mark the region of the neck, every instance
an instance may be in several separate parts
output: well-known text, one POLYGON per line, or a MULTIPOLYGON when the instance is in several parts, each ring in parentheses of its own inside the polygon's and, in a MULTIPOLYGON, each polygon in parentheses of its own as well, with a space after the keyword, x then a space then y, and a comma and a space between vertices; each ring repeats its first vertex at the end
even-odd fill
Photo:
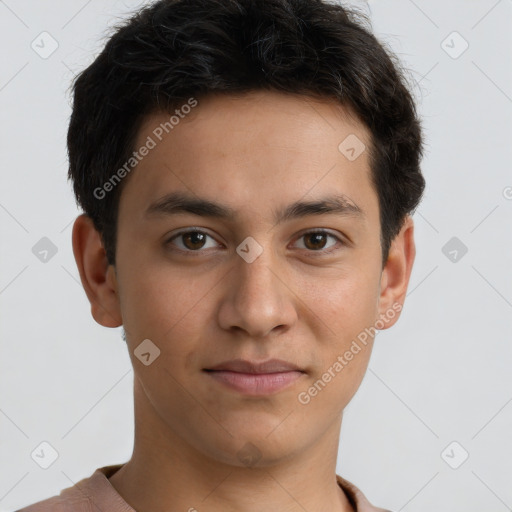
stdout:
POLYGON ((273 459, 265 456, 251 443, 244 444, 245 458, 239 457, 235 463, 227 456, 223 461, 220 454, 206 453, 194 446, 155 413, 146 397, 136 385, 135 398, 135 443, 131 459, 109 478, 112 485, 128 504, 138 512, 166 512, 172 510, 220 512, 235 511, 259 512, 273 509, 289 512, 319 512, 325 510, 340 512, 354 512, 347 497, 336 481, 336 462, 341 424, 341 414, 316 443, 284 458, 273 459))

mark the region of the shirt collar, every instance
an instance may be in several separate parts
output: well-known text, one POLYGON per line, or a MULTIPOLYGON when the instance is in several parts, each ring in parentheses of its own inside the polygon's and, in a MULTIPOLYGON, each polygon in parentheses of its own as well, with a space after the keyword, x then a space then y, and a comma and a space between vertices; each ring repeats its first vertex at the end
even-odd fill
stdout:
MULTIPOLYGON (((99 497, 94 499, 95 503, 103 510, 111 510, 117 512, 136 512, 121 496, 112 485, 108 479, 125 464, 105 466, 97 469, 90 478, 86 479, 79 483, 80 490, 92 496, 99 497)), ((345 493, 355 512, 390 512, 383 509, 374 507, 366 498, 359 488, 347 480, 336 474, 336 479, 338 484, 345 493)))

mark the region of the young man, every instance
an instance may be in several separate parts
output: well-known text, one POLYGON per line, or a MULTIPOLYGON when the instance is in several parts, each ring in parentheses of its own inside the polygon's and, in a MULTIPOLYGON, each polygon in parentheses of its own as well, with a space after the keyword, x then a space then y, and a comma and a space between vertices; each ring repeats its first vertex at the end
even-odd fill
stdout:
POLYGON ((135 443, 130 461, 102 468, 59 495, 22 509, 26 512, 291 511, 378 512, 354 485, 335 473, 343 410, 357 391, 367 368, 376 330, 389 328, 397 321, 404 301, 415 254, 412 214, 421 198, 425 184, 419 166, 422 154, 421 130, 413 101, 397 64, 353 13, 337 4, 316 0, 161 0, 143 9, 117 30, 97 59, 76 80, 68 141, 71 177, 77 199, 85 213, 76 219, 73 231, 73 252, 95 321, 106 327, 122 326, 134 369, 135 443))

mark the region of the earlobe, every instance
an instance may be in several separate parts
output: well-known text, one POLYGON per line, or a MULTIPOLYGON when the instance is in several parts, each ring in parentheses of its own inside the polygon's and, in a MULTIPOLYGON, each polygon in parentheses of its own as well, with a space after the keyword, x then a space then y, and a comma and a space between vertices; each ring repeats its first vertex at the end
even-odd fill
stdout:
POLYGON ((382 330, 391 327, 398 319, 400 315, 395 313, 400 312, 404 303, 408 285, 415 257, 414 226, 413 220, 411 216, 407 216, 402 228, 391 244, 389 255, 381 276, 381 284, 379 302, 379 326, 383 324, 382 330))
POLYGON ((107 258, 99 232, 95 228, 91 218, 85 214, 81 214, 74 222, 72 237, 73 252, 79 272, 82 284, 91 305, 91 313, 96 322, 106 327, 117 327, 122 325, 122 321, 115 270, 113 266, 108 264, 107 258))

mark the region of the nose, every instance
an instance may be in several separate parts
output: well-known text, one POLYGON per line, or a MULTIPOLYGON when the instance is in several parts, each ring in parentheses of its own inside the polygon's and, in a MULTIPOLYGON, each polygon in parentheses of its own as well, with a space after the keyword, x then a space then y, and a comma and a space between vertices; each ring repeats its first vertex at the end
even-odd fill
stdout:
POLYGON ((236 255, 237 260, 231 271, 225 278, 224 294, 221 300, 218 312, 218 320, 221 327, 225 330, 243 332, 247 337, 256 338, 264 338, 274 331, 287 331, 297 321, 297 313, 295 305, 297 298, 294 292, 294 287, 284 270, 282 265, 278 265, 272 256, 270 249, 265 248, 260 256, 255 260, 249 263, 236 255))

